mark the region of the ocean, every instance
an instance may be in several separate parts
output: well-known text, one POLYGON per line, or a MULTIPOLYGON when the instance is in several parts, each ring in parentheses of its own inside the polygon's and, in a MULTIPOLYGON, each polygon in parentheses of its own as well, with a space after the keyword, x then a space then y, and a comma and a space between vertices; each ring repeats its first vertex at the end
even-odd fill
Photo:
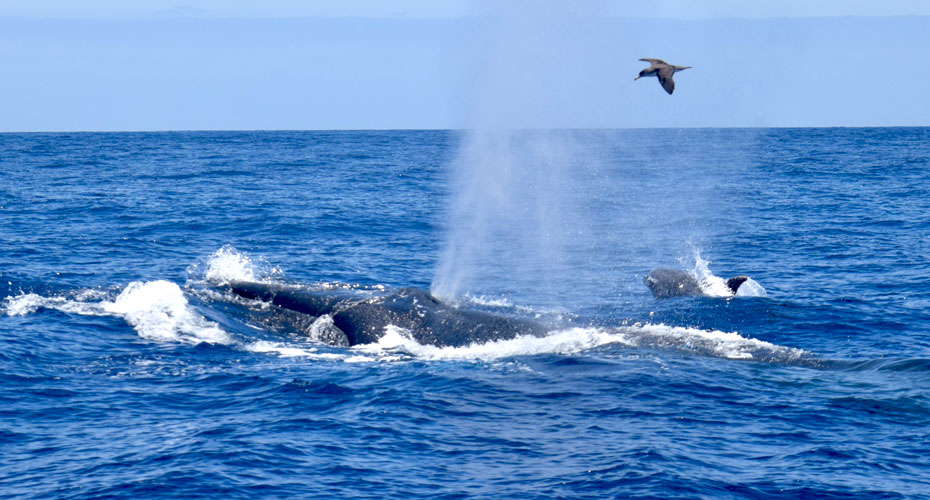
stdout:
POLYGON ((930 498, 930 128, 833 128, 829 129, 743 129, 49 133, 0 133, 0 498, 104 498, 930 498), (453 346, 422 344, 401 326, 388 325, 377 342, 347 346, 325 344, 273 304, 232 295, 228 283, 251 282, 338 293, 359 301, 407 287, 429 290, 451 308, 544 325, 547 332, 453 346), (657 267, 684 271, 700 284, 702 295, 655 299, 643 279, 657 267), (738 274, 751 278, 733 294, 722 281, 738 274))

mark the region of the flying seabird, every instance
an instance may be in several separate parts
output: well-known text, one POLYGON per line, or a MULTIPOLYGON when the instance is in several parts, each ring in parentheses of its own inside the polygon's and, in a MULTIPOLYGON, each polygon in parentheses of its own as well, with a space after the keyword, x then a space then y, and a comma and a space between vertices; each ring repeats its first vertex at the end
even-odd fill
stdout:
POLYGON ((660 59, 643 58, 638 60, 651 63, 651 66, 642 70, 634 80, 636 80, 642 77, 653 76, 657 77, 661 85, 670 95, 673 93, 675 85, 672 77, 675 72, 690 68, 692 67, 688 67, 671 65, 660 59))

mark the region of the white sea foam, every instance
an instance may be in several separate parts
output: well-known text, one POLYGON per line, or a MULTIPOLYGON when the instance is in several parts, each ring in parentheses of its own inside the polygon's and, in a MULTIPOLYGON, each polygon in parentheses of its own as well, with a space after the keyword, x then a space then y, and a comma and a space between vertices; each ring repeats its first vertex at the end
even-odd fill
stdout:
POLYGON ((461 360, 494 361, 511 357, 544 354, 572 355, 610 344, 616 344, 631 347, 648 347, 679 350, 707 356, 747 360, 776 359, 786 361, 797 359, 804 354, 802 350, 780 346, 763 341, 744 337, 735 332, 668 326, 663 324, 645 324, 622 327, 572 328, 554 331, 543 337, 522 336, 511 339, 472 344, 461 347, 439 347, 417 343, 408 332, 400 328, 389 326, 384 336, 376 343, 352 347, 360 356, 344 360, 349 362, 370 361, 390 361, 406 359, 410 357, 427 360, 461 360))
POLYGON ((56 310, 70 314, 89 315, 105 315, 100 302, 85 302, 87 297, 97 297, 97 293, 79 293, 76 298, 64 297, 47 297, 32 293, 8 297, 4 301, 4 308, 8 316, 23 316, 35 313, 41 308, 56 310))
POLYGON ((226 245, 215 252, 208 258, 204 276, 207 281, 212 282, 245 281, 255 281, 255 267, 251 258, 235 250, 232 246, 226 245))
POLYGON ((713 274, 709 267, 710 262, 702 258, 699 250, 693 247, 693 252, 694 264, 690 272, 697 281, 703 293, 709 296, 720 297, 731 297, 735 295, 743 297, 766 297, 766 291, 764 287, 753 279, 749 278, 740 286, 735 294, 730 289, 724 279, 713 274))
POLYGON ((605 344, 619 342, 623 339, 598 329, 589 329, 576 328, 554 332, 544 337, 522 336, 511 339, 472 344, 461 347, 441 347, 419 344, 408 336, 389 333, 377 344, 359 347, 370 351, 373 347, 399 350, 419 359, 438 360, 473 360, 490 361, 517 356, 549 353, 562 354, 576 353, 605 344))
POLYGON ((321 352, 315 347, 310 347, 301 345, 261 340, 245 344, 244 346, 245 350, 256 353, 271 354, 277 355, 283 357, 297 357, 314 359, 319 360, 345 360, 348 356, 343 354, 327 352, 321 352))
POLYGON ((135 329, 142 338, 158 341, 198 343, 202 342, 226 344, 232 343, 232 338, 216 324, 204 318, 193 311, 179 286, 171 282, 158 280, 149 282, 131 282, 113 301, 103 300, 105 293, 98 290, 86 290, 71 296, 63 297, 59 296, 47 297, 35 294, 25 294, 5 299, 4 303, 7 314, 11 316, 20 316, 34 313, 41 308, 50 309, 72 314, 95 316, 120 316, 135 329))
POLYGON ((123 317, 143 338, 159 341, 178 341, 194 343, 203 342, 225 344, 233 343, 231 337, 214 323, 193 312, 179 285, 171 282, 159 280, 148 282, 134 282, 129 284, 114 301, 101 303, 104 311, 123 317))
POLYGON ((12 296, 4 298, 3 308, 8 316, 24 316, 36 312, 43 304, 46 299, 40 295, 30 293, 17 296, 12 296))
POLYGON ((695 250, 695 263, 691 272, 698 282, 701 289, 706 295, 718 297, 724 297, 733 296, 733 292, 729 288, 723 278, 714 275, 709 268, 709 262, 701 257, 700 253, 695 250))
POLYGON ((764 297, 767 295, 764 287, 760 284, 751 278, 749 278, 738 288, 736 296, 747 297, 764 297))
POLYGON ((669 348, 687 351, 709 356, 748 360, 775 359, 786 361, 797 359, 805 354, 804 350, 781 346, 756 339, 744 337, 735 332, 725 332, 717 330, 705 330, 694 328, 669 326, 662 324, 646 324, 623 328, 627 340, 637 346, 669 348))
POLYGON ((188 274, 193 282, 204 282, 212 284, 219 284, 240 281, 254 282, 259 281, 266 281, 283 274, 280 268, 273 266, 261 259, 256 260, 230 245, 225 245, 203 260, 199 261, 188 268, 188 274))

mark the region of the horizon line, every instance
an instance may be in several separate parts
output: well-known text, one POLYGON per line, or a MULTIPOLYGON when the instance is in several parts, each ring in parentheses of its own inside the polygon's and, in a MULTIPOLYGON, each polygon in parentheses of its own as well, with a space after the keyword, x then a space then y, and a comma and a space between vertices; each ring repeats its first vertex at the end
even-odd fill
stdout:
POLYGON ((684 126, 676 127, 672 126, 652 127, 558 127, 536 128, 531 127, 489 128, 470 127, 462 128, 341 128, 295 129, 284 128, 278 129, 268 128, 246 129, 144 129, 122 130, 90 130, 86 129, 74 130, 8 130, 0 131, 0 135, 25 134, 91 134, 114 133, 233 133, 260 132, 405 132, 428 131, 459 132, 488 130, 493 131, 590 131, 633 130, 676 130, 741 129, 745 130, 752 129, 866 129, 889 128, 930 128, 930 125, 820 125, 808 126, 794 125, 786 126, 684 126))
MULTIPOLYGON (((289 21, 312 20, 361 20, 410 21, 480 20, 494 18, 494 16, 478 14, 469 14, 458 16, 423 16, 413 15, 409 16, 399 15, 394 16, 362 15, 272 15, 258 16, 236 15, 176 15, 148 14, 117 16, 84 16, 74 15, 42 16, 6 14, 0 14, 0 20, 23 21, 203 21, 207 20, 224 21, 247 21, 266 20, 289 21)), ((856 14, 773 15, 769 16, 719 16, 695 17, 613 15, 604 16, 605 19, 644 21, 741 21, 825 19, 914 18, 930 18, 930 12, 924 13, 856 14)))

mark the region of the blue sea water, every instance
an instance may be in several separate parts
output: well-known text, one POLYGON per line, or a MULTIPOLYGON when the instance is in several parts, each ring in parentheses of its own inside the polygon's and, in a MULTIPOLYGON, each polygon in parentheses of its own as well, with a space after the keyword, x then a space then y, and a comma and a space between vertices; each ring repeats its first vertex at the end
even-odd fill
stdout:
POLYGON ((0 498, 930 498, 930 129, 926 128, 764 129, 533 131, 488 137, 450 131, 224 132, 0 134, 0 498), (379 344, 336 348, 262 321, 215 286, 234 279, 375 290, 409 286, 431 288, 459 306, 558 324, 549 335, 453 348, 420 345, 394 330, 379 344), (655 300, 641 280, 658 266, 683 269, 703 281, 707 296, 655 300), (720 278, 742 274, 759 286, 744 297, 719 291, 720 278))

